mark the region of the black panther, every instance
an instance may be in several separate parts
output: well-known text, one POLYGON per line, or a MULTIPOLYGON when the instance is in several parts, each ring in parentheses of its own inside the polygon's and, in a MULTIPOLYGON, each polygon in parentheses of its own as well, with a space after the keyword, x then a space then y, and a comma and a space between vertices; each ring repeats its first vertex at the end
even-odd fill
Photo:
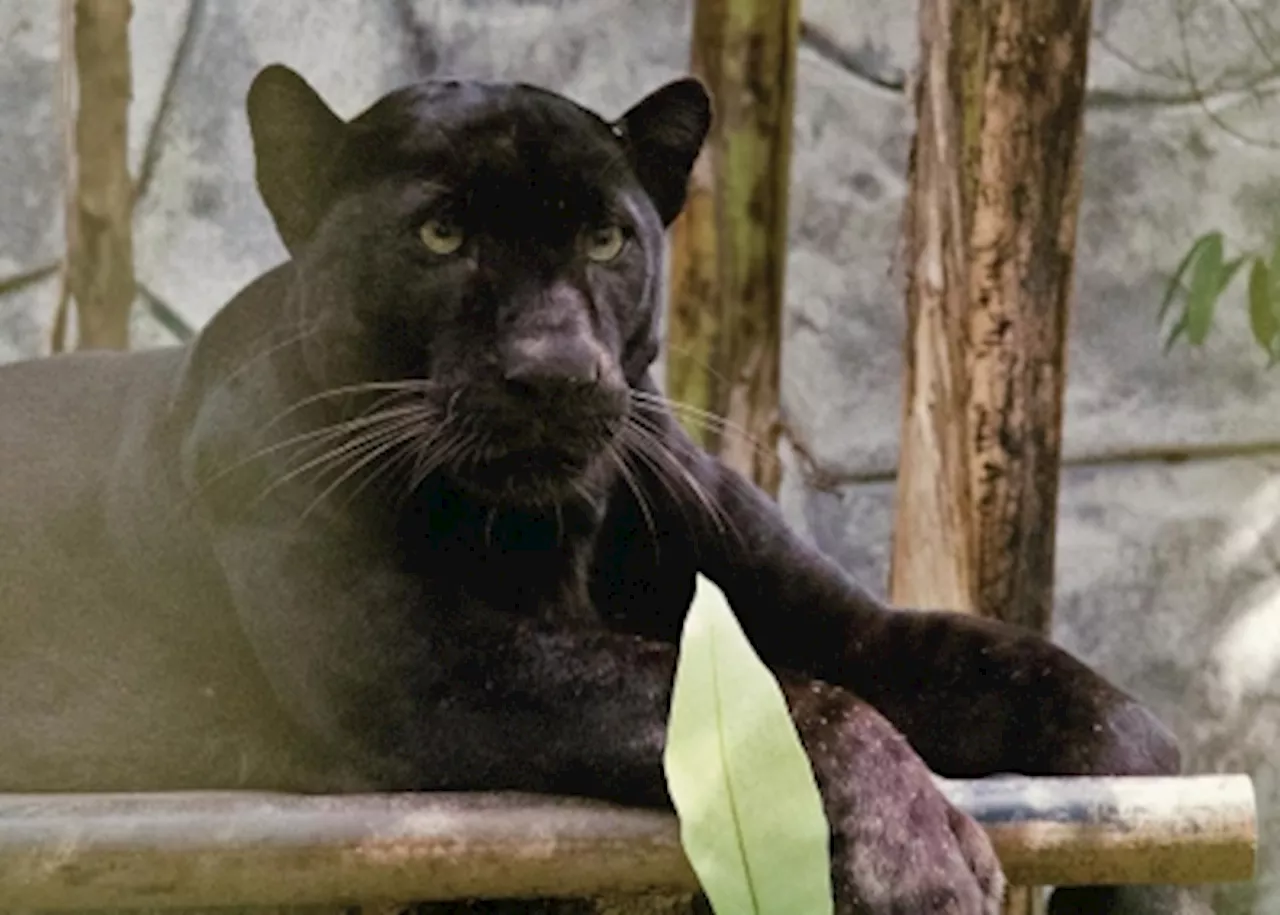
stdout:
POLYGON ((79 353, 0 367, 0 714, 0 791, 253 788, 313 792, 454 789, 571 793, 639 805, 668 805, 661 763, 675 646, 698 572, 723 589, 758 651, 778 673, 830 814, 839 913, 988 915, 997 911, 1004 878, 983 832, 937 793, 928 775, 1172 773, 1180 766, 1174 738, 1146 709, 1065 653, 1030 633, 963 615, 888 609, 789 530, 767 497, 691 443, 653 382, 665 231, 684 205, 688 175, 710 125, 711 101, 695 79, 672 81, 609 122, 561 96, 526 85, 432 80, 397 90, 346 123, 295 72, 273 65, 257 75, 247 99, 260 193, 291 256, 236 295, 188 346, 135 353, 79 353))

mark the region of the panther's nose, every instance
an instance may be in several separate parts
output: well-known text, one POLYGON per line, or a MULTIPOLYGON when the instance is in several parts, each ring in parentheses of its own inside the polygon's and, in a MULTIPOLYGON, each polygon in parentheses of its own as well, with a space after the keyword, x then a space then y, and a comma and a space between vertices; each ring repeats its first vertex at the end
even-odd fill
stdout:
POLYGON ((505 380, 513 387, 532 393, 546 393, 594 386, 600 382, 602 371, 602 359, 599 346, 583 335, 570 334, 533 337, 514 341, 507 349, 503 367, 505 380))

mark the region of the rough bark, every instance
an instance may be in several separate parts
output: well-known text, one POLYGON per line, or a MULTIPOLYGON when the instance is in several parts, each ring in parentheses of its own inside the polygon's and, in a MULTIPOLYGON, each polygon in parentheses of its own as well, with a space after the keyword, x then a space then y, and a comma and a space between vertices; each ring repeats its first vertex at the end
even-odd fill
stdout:
POLYGON ((912 160, 905 240, 909 263, 906 395, 891 582, 894 601, 966 610, 1045 630, 1050 620, 1067 311, 1070 299, 1077 210, 1089 17, 1089 3, 928 0, 921 5, 922 70, 915 93, 919 122, 912 160))
POLYGON ((780 339, 786 253, 788 187, 799 10, 799 0, 698 0, 694 12, 692 70, 707 83, 715 102, 715 124, 691 179, 689 203, 673 229, 667 394, 694 409, 679 411, 695 440, 768 491, 776 494, 779 477, 777 457, 780 339), (706 421, 707 413, 725 418, 725 424, 706 421))
MULTIPOLYGON (((1047 632, 1051 617, 1066 325, 1070 298, 1078 205, 1090 4, 1055 0, 923 0, 920 10, 921 68, 914 96, 918 118, 905 223, 908 330, 903 426, 890 588, 895 603, 970 611, 1047 632)), ((1029 892, 1011 892, 1009 912, 1034 911, 1029 892)))
POLYGON ((129 315, 136 293, 133 265, 132 213, 134 192, 127 161, 128 111, 131 95, 131 66, 128 31, 132 10, 131 0, 76 0, 74 7, 74 48, 77 91, 73 149, 68 149, 70 181, 66 231, 67 237, 64 301, 55 325, 54 350, 62 349, 65 330, 65 305, 68 298, 76 305, 77 349, 128 349, 129 315))

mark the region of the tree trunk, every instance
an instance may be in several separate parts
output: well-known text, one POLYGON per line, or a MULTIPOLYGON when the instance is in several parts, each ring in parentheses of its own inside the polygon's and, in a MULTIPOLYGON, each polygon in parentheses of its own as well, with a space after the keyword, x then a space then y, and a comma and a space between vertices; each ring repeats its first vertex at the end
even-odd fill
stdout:
MULTIPOLYGON (((1047 632, 1051 616, 1066 322, 1070 297, 1080 184, 1082 125, 1090 18, 1089 0, 922 0, 919 16, 921 60, 915 98, 918 123, 911 163, 905 224, 908 330, 902 441, 890 579, 891 598, 900 605, 945 608, 977 613, 1047 632)), ((1032 911, 1028 892, 1014 891, 1010 911, 1032 911)))
POLYGON ((692 409, 676 409, 695 440, 771 493, 776 493, 780 473, 776 457, 781 319, 786 259, 787 209, 799 0, 697 0, 694 15, 692 69, 708 86, 715 102, 715 124, 691 179, 689 202, 673 228, 667 394, 692 409), (724 425, 708 420, 708 413, 726 419, 724 425))
POLYGON ((1046 631, 1050 618, 1066 328, 1078 202, 1089 4, 1048 0, 1016 3, 1011 0, 924 0, 921 7, 922 68, 916 90, 919 124, 912 156, 905 242, 909 267, 907 364, 891 586, 895 602, 968 610, 1046 631))
POLYGON ((77 349, 128 349, 129 315, 136 293, 133 265, 132 215, 134 190, 127 163, 128 111, 131 95, 131 68, 128 28, 132 12, 131 0, 74 0, 74 47, 77 94, 73 148, 67 149, 70 199, 67 214, 67 246, 64 299, 55 328, 54 349, 61 350, 65 333, 65 299, 70 298, 77 308, 77 349))

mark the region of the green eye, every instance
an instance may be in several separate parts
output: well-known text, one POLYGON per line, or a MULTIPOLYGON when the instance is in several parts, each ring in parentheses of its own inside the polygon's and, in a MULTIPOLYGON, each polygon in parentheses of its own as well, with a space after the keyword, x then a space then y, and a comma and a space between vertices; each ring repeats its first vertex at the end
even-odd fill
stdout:
POLYGON ((443 256, 452 254, 459 250, 465 239, 464 231, 458 225, 447 220, 441 219, 432 219, 423 224, 419 231, 420 238, 427 249, 434 254, 443 256))
POLYGON ((609 225, 590 231, 585 238, 585 252, 588 258, 599 263, 609 262, 616 258, 622 250, 625 242, 625 236, 623 231, 619 226, 609 225))

